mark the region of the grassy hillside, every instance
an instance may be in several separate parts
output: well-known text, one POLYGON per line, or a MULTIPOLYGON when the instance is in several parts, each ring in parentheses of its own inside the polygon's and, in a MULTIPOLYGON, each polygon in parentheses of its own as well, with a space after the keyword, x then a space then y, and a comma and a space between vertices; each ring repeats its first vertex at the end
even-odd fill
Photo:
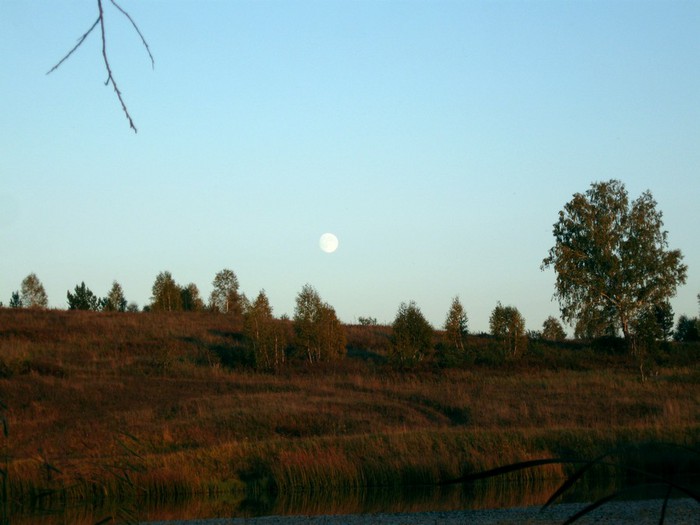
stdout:
MULTIPOLYGON (((636 362, 616 352, 572 343, 559 345, 531 344, 527 354, 518 360, 497 359, 488 337, 471 337, 467 354, 451 361, 458 364, 449 368, 438 356, 418 369, 396 371, 385 361, 390 332, 387 327, 348 327, 348 356, 340 362, 312 366, 293 362, 276 376, 254 372, 238 324, 226 315, 203 313, 107 313, 0 309, 0 399, 8 426, 1 450, 7 461, 9 499, 38 498, 41 488, 62 489, 73 498, 94 499, 144 490, 151 496, 200 491, 271 489, 432 483, 513 461, 555 455, 590 457, 623 444, 639 464, 669 466, 673 463, 644 447, 666 441, 697 448, 700 441, 700 371, 697 346, 670 346, 655 357, 653 381, 640 382, 636 362)), ((549 473, 561 473, 561 467, 550 467, 549 473)))

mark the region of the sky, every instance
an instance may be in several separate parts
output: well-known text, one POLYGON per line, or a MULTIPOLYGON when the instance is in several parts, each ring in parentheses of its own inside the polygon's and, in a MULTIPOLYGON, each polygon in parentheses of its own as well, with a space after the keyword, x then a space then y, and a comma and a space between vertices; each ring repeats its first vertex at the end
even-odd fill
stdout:
POLYGON ((554 241, 551 229, 565 203, 597 181, 620 179, 633 199, 650 189, 662 212, 670 248, 682 250, 689 277, 671 303, 676 314, 697 315, 700 286, 700 1, 407 1, 391 0, 119 1, 139 27, 155 59, 155 68, 129 20, 105 1, 106 44, 111 69, 139 133, 131 131, 105 72, 100 35, 96 30, 56 72, 46 75, 97 19, 97 0, 2 0, 0 8, 0 298, 6 304, 25 276, 34 271, 45 286, 51 307, 67 308, 66 293, 82 282, 102 297, 117 279, 129 301, 148 305, 156 274, 169 270, 179 284, 195 283, 207 299, 215 273, 230 267, 250 299, 264 288, 277 315, 293 315, 295 297, 309 282, 347 324, 362 316, 392 323, 401 302, 414 301, 435 327, 441 326, 455 295, 467 310, 470 332, 488 331, 488 317, 498 302, 518 307, 531 331, 560 310, 553 297, 555 273, 539 269, 554 241), (319 237, 326 231, 338 236, 339 248, 331 254, 319 250, 319 237))

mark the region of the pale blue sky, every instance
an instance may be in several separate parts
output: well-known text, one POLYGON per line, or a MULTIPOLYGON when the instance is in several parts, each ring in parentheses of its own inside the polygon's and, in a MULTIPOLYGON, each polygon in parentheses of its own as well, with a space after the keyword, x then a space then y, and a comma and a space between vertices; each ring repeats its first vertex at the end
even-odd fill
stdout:
POLYGON ((139 132, 131 132, 111 87, 105 87, 99 33, 95 33, 57 72, 45 75, 97 18, 96 1, 3 0, 0 6, 0 298, 5 304, 27 274, 35 271, 44 284, 52 307, 66 307, 66 291, 83 281, 98 295, 105 295, 114 278, 123 285, 128 300, 147 304, 156 274, 168 269, 180 284, 195 283, 206 298, 216 271, 233 268, 249 298, 264 287, 277 315, 293 313, 295 295, 310 282, 347 323, 366 315, 391 323, 401 301, 415 300, 435 327, 442 324, 452 298, 458 293, 469 315, 471 331, 488 331, 488 316, 498 301, 519 307, 530 329, 539 329, 547 315, 558 315, 558 305, 552 301, 554 274, 538 269, 553 242, 552 227, 563 204, 594 181, 619 178, 634 198, 649 188, 663 211, 671 247, 683 250, 689 279, 672 303, 676 314, 698 315, 696 295, 700 290, 700 181, 700 2, 529 1, 499 2, 441 1, 120 1, 139 25, 155 56, 155 70, 127 20, 106 1, 108 49, 113 71, 139 132), (318 237, 328 230, 340 239, 339 251, 327 255, 318 248, 318 237))

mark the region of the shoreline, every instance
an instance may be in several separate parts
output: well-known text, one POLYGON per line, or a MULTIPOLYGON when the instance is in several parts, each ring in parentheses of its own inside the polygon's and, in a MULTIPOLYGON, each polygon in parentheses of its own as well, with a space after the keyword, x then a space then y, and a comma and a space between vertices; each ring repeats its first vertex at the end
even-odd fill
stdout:
MULTIPOLYGON (((585 507, 586 503, 562 503, 541 511, 541 506, 500 509, 489 509, 408 513, 390 513, 339 515, 297 516, 271 516, 248 518, 223 518, 144 522, 140 525, 301 525, 305 524, 326 525, 464 525, 465 523, 483 525, 549 525, 560 524, 585 507)), ((577 520, 576 524, 619 524, 642 525, 659 523, 663 502, 660 498, 651 500, 613 501, 605 504, 577 520)), ((700 525, 700 503, 690 498, 669 499, 665 516, 666 522, 676 525, 700 525)))

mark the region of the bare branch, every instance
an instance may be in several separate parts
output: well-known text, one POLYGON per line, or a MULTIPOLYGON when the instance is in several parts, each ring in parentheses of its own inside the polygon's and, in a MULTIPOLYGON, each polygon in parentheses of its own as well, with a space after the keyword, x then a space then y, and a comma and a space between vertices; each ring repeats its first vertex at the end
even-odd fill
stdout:
POLYGON ((103 59, 108 75, 107 81, 104 83, 107 84, 111 82, 118 99, 127 118, 132 129, 137 133, 137 129, 131 117, 114 78, 111 69, 108 58, 106 47, 106 43, 104 23, 104 16, 102 4, 102 0, 97 0, 99 9, 99 18, 102 40, 102 51, 103 59))
MULTIPOLYGON (((103 61, 107 72, 107 78, 104 85, 112 84, 116 95, 127 118, 130 126, 136 134, 137 129, 123 99, 122 94, 116 82, 109 62, 105 32, 104 13, 102 0, 97 0, 99 14, 97 19, 90 28, 82 36, 74 47, 55 65, 46 73, 49 74, 59 68, 84 42, 87 37, 95 28, 99 24, 101 33, 103 61)), ((121 7, 115 0, 109 1, 128 19, 139 36, 149 56, 153 69, 154 67, 154 59, 147 42, 137 25, 128 12, 121 7)))
POLYGON ((75 52, 82 44, 87 37, 94 29, 101 20, 101 14, 93 24, 82 36, 74 47, 57 63, 46 73, 47 75, 51 73, 55 70, 75 52))
POLYGON ((110 0, 113 5, 129 20, 137 33, 141 39, 144 46, 150 58, 152 65, 153 70, 154 68, 154 58, 151 53, 149 46, 140 30, 137 25, 128 12, 123 9, 115 0, 110 0))

